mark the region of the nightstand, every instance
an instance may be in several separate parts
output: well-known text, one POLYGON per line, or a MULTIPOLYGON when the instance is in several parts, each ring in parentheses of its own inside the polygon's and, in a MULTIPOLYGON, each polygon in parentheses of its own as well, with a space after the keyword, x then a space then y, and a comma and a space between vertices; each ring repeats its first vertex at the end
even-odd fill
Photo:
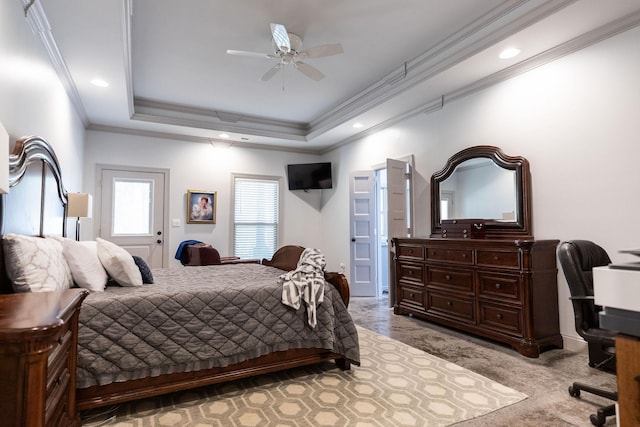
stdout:
POLYGON ((80 418, 75 405, 75 399, 78 316, 81 304, 89 292, 79 289, 70 289, 62 291, 25 293, 0 295, 0 414, 3 426, 47 427, 52 426, 80 426, 80 418))

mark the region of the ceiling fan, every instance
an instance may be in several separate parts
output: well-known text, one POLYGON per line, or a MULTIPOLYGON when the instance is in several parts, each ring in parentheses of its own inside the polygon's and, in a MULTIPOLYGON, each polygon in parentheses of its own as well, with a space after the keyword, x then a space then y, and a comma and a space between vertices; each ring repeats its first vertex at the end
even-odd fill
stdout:
POLYGON ((279 70, 283 70, 285 65, 292 65, 299 71, 306 76, 316 81, 322 80, 325 76, 320 70, 301 60, 304 59, 319 58, 343 53, 343 49, 341 44, 328 44, 316 46, 306 49, 302 49, 302 41, 301 37, 293 33, 288 33, 284 25, 271 23, 271 30, 274 49, 274 53, 261 53, 238 50, 226 50, 227 54, 257 57, 271 59, 277 59, 280 61, 269 69, 259 80, 266 82, 271 79, 279 70))

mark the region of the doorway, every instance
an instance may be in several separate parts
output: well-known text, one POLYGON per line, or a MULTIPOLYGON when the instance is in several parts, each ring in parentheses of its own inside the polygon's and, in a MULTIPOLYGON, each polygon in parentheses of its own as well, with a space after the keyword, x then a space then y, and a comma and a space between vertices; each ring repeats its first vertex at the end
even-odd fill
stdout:
POLYGON ((376 249, 377 281, 377 295, 388 294, 389 290, 389 268, 390 264, 389 249, 389 241, 387 228, 388 224, 388 199, 387 176, 387 169, 384 168, 375 170, 376 197, 375 201, 377 216, 376 226, 377 232, 376 249))
POLYGON ((401 160, 387 159, 386 164, 375 166, 369 171, 356 171, 351 174, 350 203, 351 259, 350 280, 353 296, 378 296, 388 292, 391 304, 396 299, 393 290, 394 272, 392 266, 394 248, 389 246, 393 237, 406 237, 411 235, 412 184, 413 155, 401 160))
POLYGON ((151 268, 168 267, 168 249, 166 217, 165 212, 168 212, 169 171, 164 169, 146 168, 132 168, 120 166, 97 165, 97 175, 96 196, 99 208, 96 220, 96 236, 112 242, 123 248, 133 255, 142 257, 151 268))

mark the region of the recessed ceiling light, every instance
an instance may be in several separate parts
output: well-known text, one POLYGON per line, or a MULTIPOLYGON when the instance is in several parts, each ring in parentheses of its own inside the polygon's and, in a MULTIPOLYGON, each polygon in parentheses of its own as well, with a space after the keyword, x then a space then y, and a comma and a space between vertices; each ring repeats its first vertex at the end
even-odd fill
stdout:
POLYGON ((221 133, 223 134, 219 134, 220 139, 221 138, 225 138, 224 139, 230 138, 230 135, 225 133, 221 133))
POLYGON ((105 88, 109 86, 109 83, 102 79, 98 78, 95 78, 90 81, 91 83, 92 84, 98 87, 101 87, 105 88))
POLYGON ((499 54, 499 58, 502 59, 507 59, 512 58, 516 56, 520 53, 520 49, 514 48, 506 48, 499 54))
POLYGON ((357 122, 353 124, 353 128, 362 128, 363 126, 363 124, 359 122, 357 122))

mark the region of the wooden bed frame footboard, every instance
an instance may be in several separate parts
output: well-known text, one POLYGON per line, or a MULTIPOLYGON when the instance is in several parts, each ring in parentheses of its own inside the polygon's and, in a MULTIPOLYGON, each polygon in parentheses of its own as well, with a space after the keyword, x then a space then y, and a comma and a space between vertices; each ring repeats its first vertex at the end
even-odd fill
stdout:
MULTIPOLYGON (((78 411, 83 411, 96 408, 198 387, 230 381, 333 360, 341 370, 350 370, 350 362, 342 356, 323 349, 316 348, 312 349, 304 348, 276 352, 257 358, 222 368, 214 368, 190 372, 167 374, 135 380, 85 388, 76 390, 76 403, 78 411)), ((338 291, 347 307, 349 302, 349 291, 348 282, 344 274, 333 272, 326 272, 325 277, 338 291)), ((278 258, 275 254, 273 259, 278 258)))
POLYGON ((76 389, 76 403, 78 411, 83 411, 103 406, 117 404, 133 400, 145 398, 193 388, 230 381, 333 360, 340 369, 346 370, 350 369, 350 362, 339 355, 320 349, 296 349, 273 353, 257 358, 223 368, 216 368, 191 372, 170 374, 111 384, 80 389, 76 389))

